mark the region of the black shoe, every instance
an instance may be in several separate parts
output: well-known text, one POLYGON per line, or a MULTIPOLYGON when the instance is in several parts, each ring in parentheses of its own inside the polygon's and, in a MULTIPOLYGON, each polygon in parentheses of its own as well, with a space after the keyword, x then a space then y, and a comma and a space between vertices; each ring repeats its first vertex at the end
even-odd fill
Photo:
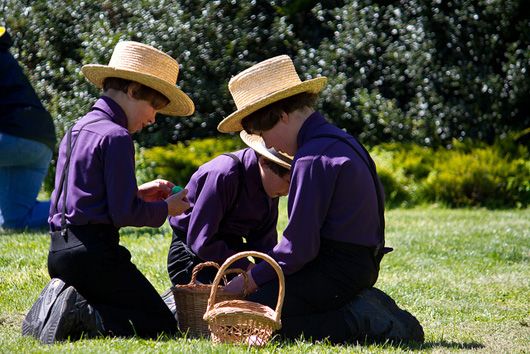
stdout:
POLYGON ((80 339, 81 337, 88 338, 96 337, 104 332, 101 319, 97 311, 71 286, 61 293, 51 311, 49 318, 41 331, 40 338, 41 342, 48 344, 52 344, 59 341, 80 339))
POLYGON ((32 336, 38 339, 45 322, 49 316, 50 310, 58 297, 67 286, 63 281, 57 278, 52 278, 40 294, 36 301, 25 317, 22 323, 22 335, 28 336, 32 336))
POLYGON ((362 291, 347 307, 349 315, 349 322, 356 333, 355 334, 358 340, 363 340, 379 342, 411 342, 424 343, 424 332, 422 327, 418 320, 409 312, 398 307, 394 300, 389 296, 380 290, 375 288, 370 288, 362 291))

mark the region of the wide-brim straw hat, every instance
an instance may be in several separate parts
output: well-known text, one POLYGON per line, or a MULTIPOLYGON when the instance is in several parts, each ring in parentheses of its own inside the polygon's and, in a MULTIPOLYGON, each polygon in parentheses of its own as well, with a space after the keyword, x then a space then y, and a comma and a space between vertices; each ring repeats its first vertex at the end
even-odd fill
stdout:
POLYGON ((261 155, 277 164, 290 170, 293 157, 283 153, 279 152, 273 148, 267 148, 261 136, 253 134, 249 134, 242 130, 241 129, 240 136, 244 143, 261 155))
POLYGON ((327 80, 326 76, 308 80, 302 82, 299 77, 292 61, 288 55, 281 55, 261 62, 241 72, 230 80, 228 86, 236 106, 237 110, 221 121, 218 126, 218 130, 223 133, 236 132, 242 130, 241 120, 247 116, 270 104, 303 92, 318 93, 323 89, 327 80))
POLYGON ((151 46, 132 41, 122 41, 117 44, 114 50, 108 65, 92 64, 84 65, 81 70, 87 79, 101 89, 104 79, 111 77, 125 79, 137 82, 153 89, 167 97, 169 101, 168 105, 159 111, 160 113, 172 116, 187 116, 193 114, 195 108, 193 102, 186 94, 176 87, 177 78, 179 71, 179 65, 177 61, 165 53, 151 46))

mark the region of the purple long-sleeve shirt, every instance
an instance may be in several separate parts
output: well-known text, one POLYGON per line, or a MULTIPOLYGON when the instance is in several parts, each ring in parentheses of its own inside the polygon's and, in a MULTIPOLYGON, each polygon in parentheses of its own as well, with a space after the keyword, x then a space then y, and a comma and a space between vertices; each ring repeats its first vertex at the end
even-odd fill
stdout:
MULTIPOLYGON (((228 235, 245 238, 247 243, 244 248, 267 253, 276 245, 277 241, 278 198, 271 199, 264 190, 260 174, 257 155, 254 150, 248 148, 232 153, 239 158, 243 166, 244 176, 240 175, 238 164, 229 156, 221 155, 204 164, 194 173, 186 187, 191 208, 183 214, 169 218, 169 222, 173 229, 186 233, 186 243, 197 256, 203 260, 212 261, 222 263, 230 256, 234 255, 237 251, 229 247, 222 235, 228 235)), ((234 267, 246 268, 248 264, 246 258, 234 263, 234 267)))
MULTIPOLYGON (((326 121, 320 113, 314 112, 303 124, 297 136, 298 149, 292 164, 291 181, 288 200, 288 208, 289 222, 280 241, 269 254, 278 262, 286 275, 294 273, 316 257, 319 251, 321 238, 367 246, 375 246, 380 242, 378 234, 379 220, 377 197, 374 183, 368 168, 356 153, 345 143, 335 138, 312 138, 321 134, 332 134, 345 137, 362 151, 358 144, 350 135, 326 121)), ((263 262, 252 269, 251 273, 258 286, 276 277, 274 270, 263 262)))
MULTIPOLYGON (((72 141, 75 145, 71 155, 68 177, 66 208, 66 219, 68 224, 76 225, 97 224, 110 224, 117 227, 130 226, 145 226, 158 227, 163 224, 168 214, 166 201, 146 202, 137 196, 138 189, 135 174, 134 148, 132 139, 127 129, 127 118, 121 107, 109 97, 103 96, 94 105, 89 113, 76 122, 72 134, 72 141), (79 130, 85 123, 102 118, 104 119, 85 125, 80 132, 79 130)), ((66 151, 66 134, 60 145, 55 181, 55 189, 52 194, 49 221, 52 232, 61 228, 62 195, 59 200, 57 210, 54 203, 62 172, 65 167, 66 151)))

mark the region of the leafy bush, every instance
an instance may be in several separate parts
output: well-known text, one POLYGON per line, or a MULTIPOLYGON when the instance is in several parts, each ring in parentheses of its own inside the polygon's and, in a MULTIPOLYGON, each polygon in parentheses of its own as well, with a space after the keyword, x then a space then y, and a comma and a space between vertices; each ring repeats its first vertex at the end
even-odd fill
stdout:
POLYGON ((423 191, 427 200, 440 202, 451 207, 483 206, 488 208, 527 207, 530 201, 530 161, 520 158, 509 160, 492 147, 474 149, 469 153, 458 151, 440 151, 434 164, 434 168, 424 182, 423 191))
POLYGON ((139 184, 158 178, 163 178, 180 185, 185 186, 193 173, 197 170, 197 168, 220 154, 237 150, 243 148, 244 143, 240 140, 227 136, 220 138, 208 138, 192 141, 185 143, 181 142, 163 147, 141 148, 137 148, 137 179, 139 184))
POLYGON ((530 201, 530 165, 528 148, 518 143, 516 137, 500 139, 493 145, 468 140, 452 142, 450 149, 433 149, 411 144, 384 144, 374 147, 371 153, 378 167, 378 172, 383 183, 388 207, 400 206, 404 207, 424 203, 438 202, 451 207, 466 207, 475 206, 495 208, 527 207, 530 201))
POLYGON ((329 77, 329 84, 323 92, 320 107, 330 119, 370 145, 391 141, 414 142, 421 145, 440 146, 468 137, 493 143, 494 139, 530 127, 530 113, 527 101, 530 91, 530 28, 528 21, 530 8, 525 0, 413 0, 391 1, 372 0, 310 1, 236 1, 184 0, 178 2, 163 0, 123 1, 96 0, 88 1, 39 0, 33 1, 5 0, 2 5, 3 17, 0 21, 12 32, 15 43, 13 50, 55 119, 59 136, 63 135, 66 127, 85 112, 98 93, 82 76, 79 68, 86 63, 106 63, 115 44, 120 40, 135 40, 154 45, 175 57, 182 66, 178 84, 196 102, 196 115, 183 119, 163 118, 135 138, 143 146, 163 145, 181 140, 217 135, 216 123, 235 109, 226 85, 230 77, 257 62, 279 54, 290 54, 304 79, 324 75, 329 77))
MULTIPOLYGON (((453 142, 451 149, 433 149, 411 144, 383 144, 372 149, 371 154, 376 164, 378 173, 385 190, 385 204, 386 208, 409 207, 420 204, 436 202, 452 207, 472 207, 505 208, 509 207, 526 208, 530 201, 530 161, 528 161, 528 149, 508 139, 504 139, 491 146, 481 143, 474 143, 470 141, 453 142)), ((209 138, 161 147, 137 148, 137 174, 139 183, 161 177, 182 185, 186 183, 199 166, 222 153, 236 150, 245 147, 239 139, 224 137, 219 139, 209 138)))
POLYGON ((527 99, 530 89, 528 74, 530 67, 530 44, 529 7, 522 0, 478 0, 470 1, 448 0, 417 0, 393 1, 349 0, 339 7, 325 10, 317 5, 313 9, 324 21, 326 16, 334 19, 326 22, 333 35, 322 39, 318 47, 299 52, 306 70, 330 77, 330 82, 324 94, 324 110, 340 126, 359 135, 362 141, 373 145, 383 141, 412 141, 422 145, 438 146, 450 144, 453 139, 471 138, 493 143, 495 138, 530 126, 530 113, 527 99))

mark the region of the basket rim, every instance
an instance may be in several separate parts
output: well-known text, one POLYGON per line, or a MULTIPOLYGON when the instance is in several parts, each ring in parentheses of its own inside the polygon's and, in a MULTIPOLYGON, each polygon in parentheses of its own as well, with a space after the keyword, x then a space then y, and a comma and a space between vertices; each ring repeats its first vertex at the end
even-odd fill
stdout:
POLYGON ((232 263, 241 258, 250 256, 260 258, 269 263, 276 272, 278 277, 279 286, 277 303, 274 311, 276 320, 275 321, 279 323, 281 318, 281 312, 283 304, 285 291, 285 281, 283 271, 277 262, 270 256, 261 252, 253 251, 243 251, 232 256, 225 260, 225 261, 218 270, 217 274, 213 282, 210 295, 208 299, 207 309, 204 315, 204 320, 211 316, 208 315, 216 303, 215 299, 217 291, 217 286, 228 268, 232 263))

